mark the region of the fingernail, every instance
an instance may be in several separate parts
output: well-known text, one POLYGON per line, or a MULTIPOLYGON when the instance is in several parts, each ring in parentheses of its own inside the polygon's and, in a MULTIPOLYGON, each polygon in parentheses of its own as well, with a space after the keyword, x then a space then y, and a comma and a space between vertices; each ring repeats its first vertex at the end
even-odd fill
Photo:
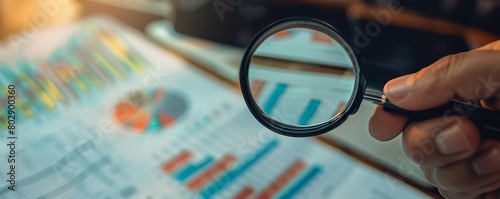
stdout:
POLYGON ((409 92, 412 83, 408 80, 411 75, 406 75, 395 79, 390 81, 385 85, 384 90, 385 95, 392 101, 397 101, 405 98, 409 92))
POLYGON ((500 171, 500 153, 498 149, 496 148, 492 148, 479 155, 479 157, 474 160, 473 164, 473 168, 476 174, 480 176, 489 175, 496 172, 500 171))
POLYGON ((469 142, 466 136, 458 124, 454 124, 446 128, 437 134, 435 138, 436 147, 441 154, 446 155, 451 155, 459 153, 467 150, 471 147, 469 142))

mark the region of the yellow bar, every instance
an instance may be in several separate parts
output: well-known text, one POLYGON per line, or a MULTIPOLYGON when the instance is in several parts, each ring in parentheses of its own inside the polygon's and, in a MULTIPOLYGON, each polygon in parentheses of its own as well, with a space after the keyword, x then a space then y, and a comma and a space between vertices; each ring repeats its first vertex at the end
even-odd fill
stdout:
POLYGON ((40 95, 38 95, 42 101, 48 108, 52 110, 53 109, 55 108, 55 104, 49 96, 50 95, 48 95, 44 92, 40 93, 38 94, 40 95))
POLYGON ((65 97, 53 83, 54 82, 52 82, 48 80, 44 80, 44 82, 42 82, 42 86, 43 84, 46 90, 50 95, 51 96, 57 100, 63 101, 64 102, 66 100, 65 97))
POLYGON ((127 46, 116 37, 107 37, 102 35, 98 35, 104 42, 109 49, 118 57, 126 63, 126 65, 130 67, 134 73, 138 73, 142 71, 141 70, 140 66, 137 66, 136 63, 132 62, 130 59, 129 52, 127 46))

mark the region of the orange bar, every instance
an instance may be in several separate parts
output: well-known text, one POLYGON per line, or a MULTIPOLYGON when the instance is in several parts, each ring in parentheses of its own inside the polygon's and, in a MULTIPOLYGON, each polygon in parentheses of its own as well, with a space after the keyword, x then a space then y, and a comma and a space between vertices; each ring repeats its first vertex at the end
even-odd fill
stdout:
POLYGON ((336 111, 335 111, 333 116, 335 116, 343 111, 344 111, 345 108, 347 104, 345 101, 343 101, 340 103, 339 104, 336 111))
POLYGON ((286 37, 290 35, 290 31, 284 30, 282 31, 281 31, 275 34, 274 35, 275 38, 279 38, 286 37))
POLYGON ((252 94, 255 99, 259 99, 258 98, 265 84, 265 81, 261 80, 254 80, 252 81, 251 90, 252 94))
POLYGON ((192 156, 192 154, 188 151, 183 151, 178 155, 168 162, 167 162, 162 165, 162 169, 164 172, 171 173, 175 172, 176 170, 184 164, 187 163, 192 156))
POLYGON ((328 36, 323 33, 317 32, 313 32, 312 39, 313 42, 315 43, 328 45, 332 45, 334 44, 332 38, 328 36))
POLYGON ((236 161, 236 157, 230 154, 224 156, 220 161, 195 178, 187 184, 188 189, 192 190, 190 191, 195 191, 199 189, 205 185, 209 182, 213 180, 222 172, 229 166, 236 161))
POLYGON ((249 196, 253 194, 254 190, 253 188, 249 186, 245 186, 240 192, 233 197, 233 199, 245 199, 249 197, 249 196))
POLYGON ((255 198, 262 199, 266 199, 271 198, 277 193, 285 186, 296 176, 306 167, 306 165, 302 160, 298 160, 293 164, 277 178, 264 190, 255 198))

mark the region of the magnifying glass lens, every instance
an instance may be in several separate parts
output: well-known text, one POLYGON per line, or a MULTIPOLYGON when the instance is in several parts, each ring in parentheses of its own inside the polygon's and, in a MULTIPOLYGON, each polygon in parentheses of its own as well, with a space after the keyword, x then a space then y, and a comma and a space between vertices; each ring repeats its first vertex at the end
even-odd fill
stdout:
POLYGON ((340 41, 333 37, 313 28, 292 27, 276 30, 262 39, 252 54, 248 70, 248 81, 253 99, 264 116, 285 125, 296 127, 305 127, 317 125, 340 118, 354 93, 356 79, 354 67, 355 63, 340 41))

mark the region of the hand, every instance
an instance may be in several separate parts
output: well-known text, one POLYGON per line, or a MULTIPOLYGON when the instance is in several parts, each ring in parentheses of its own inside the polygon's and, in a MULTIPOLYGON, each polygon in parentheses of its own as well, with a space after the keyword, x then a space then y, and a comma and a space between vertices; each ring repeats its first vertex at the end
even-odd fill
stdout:
MULTIPOLYGON (((370 120, 370 132, 373 137, 384 142, 394 138, 403 131, 403 144, 406 155, 422 169, 428 181, 439 189, 440 193, 447 198, 500 198, 500 142, 496 140, 482 140, 475 124, 463 116, 444 116, 409 124, 407 117, 387 112, 378 106, 370 120)), ((384 92, 389 100, 394 104, 400 107, 411 110, 423 110, 443 105, 453 99, 458 99, 474 103, 479 103, 485 107, 500 110, 500 40, 476 50, 449 56, 442 59, 416 73, 393 79, 386 84, 384 92)))

